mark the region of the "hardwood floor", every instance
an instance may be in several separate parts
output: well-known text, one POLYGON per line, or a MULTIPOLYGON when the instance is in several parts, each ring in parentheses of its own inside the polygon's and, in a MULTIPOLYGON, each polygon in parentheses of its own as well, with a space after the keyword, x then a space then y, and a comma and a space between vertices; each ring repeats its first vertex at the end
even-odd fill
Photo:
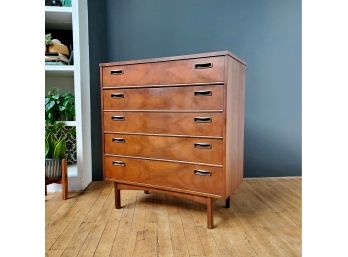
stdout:
POLYGON ((188 256, 192 257, 215 256, 225 257, 230 256, 301 256, 301 178, 269 178, 265 179, 245 179, 235 195, 231 196, 231 209, 225 209, 223 200, 215 201, 215 229, 206 229, 206 206, 194 202, 161 194, 146 194, 142 191, 121 191, 122 209, 115 210, 114 205, 113 183, 105 182, 93 182, 85 192, 79 193, 69 193, 69 200, 61 201, 61 193, 49 193, 46 197, 46 256, 98 256, 102 257, 111 256, 188 256))

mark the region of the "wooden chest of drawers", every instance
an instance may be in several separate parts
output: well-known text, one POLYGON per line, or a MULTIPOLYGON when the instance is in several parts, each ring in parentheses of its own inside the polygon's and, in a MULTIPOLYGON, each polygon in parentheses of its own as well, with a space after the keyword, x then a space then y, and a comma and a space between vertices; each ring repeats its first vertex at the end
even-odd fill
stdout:
POLYGON ((113 181, 115 190, 115 207, 120 209, 120 190, 129 189, 168 193, 173 195, 187 198, 207 205, 207 228, 213 228, 213 209, 214 199, 221 198, 226 200, 226 207, 229 207, 230 194, 235 191, 243 179, 244 106, 245 63, 230 52, 219 52, 133 61, 100 64, 103 140, 103 170, 105 179, 113 181))

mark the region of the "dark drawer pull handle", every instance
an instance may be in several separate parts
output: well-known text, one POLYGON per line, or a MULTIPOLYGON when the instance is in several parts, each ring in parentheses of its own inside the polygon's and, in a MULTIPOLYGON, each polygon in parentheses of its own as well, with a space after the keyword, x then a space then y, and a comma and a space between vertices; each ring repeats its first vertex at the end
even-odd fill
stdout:
POLYGON ((121 75, 125 72, 122 70, 112 70, 110 71, 111 75, 121 75))
POLYGON ((112 93, 111 96, 111 98, 117 99, 121 98, 124 98, 124 93, 112 93))
POLYGON ((212 91, 210 90, 206 90, 208 91, 195 91, 194 94, 196 96, 212 96, 212 91))
POLYGON ((195 69, 202 69, 211 68, 213 67, 213 63, 209 62, 210 63, 201 63, 195 64, 195 69))
POLYGON ((211 176, 212 174, 212 172, 204 170, 200 170, 196 169, 198 170, 194 170, 194 174, 196 175, 203 176, 211 176))
POLYGON ((123 116, 112 116, 112 120, 115 121, 124 121, 125 119, 125 117, 123 116))
POLYGON ((121 161, 113 161, 112 164, 114 166, 120 166, 124 167, 125 165, 125 163, 121 161))
POLYGON ((125 143, 125 139, 123 138, 112 138, 112 142, 117 143, 125 143))
POLYGON ((208 143, 194 143, 194 147, 200 149, 212 149, 212 145, 208 143))
POLYGON ((194 122, 199 123, 210 123, 212 122, 212 118, 210 117, 195 117, 194 120, 194 122))

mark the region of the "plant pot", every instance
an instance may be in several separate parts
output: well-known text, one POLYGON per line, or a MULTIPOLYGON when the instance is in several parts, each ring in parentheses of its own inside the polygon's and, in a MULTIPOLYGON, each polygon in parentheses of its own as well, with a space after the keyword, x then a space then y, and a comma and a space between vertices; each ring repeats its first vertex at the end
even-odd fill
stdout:
POLYGON ((45 177, 49 179, 60 178, 62 177, 62 160, 58 159, 45 159, 45 177))

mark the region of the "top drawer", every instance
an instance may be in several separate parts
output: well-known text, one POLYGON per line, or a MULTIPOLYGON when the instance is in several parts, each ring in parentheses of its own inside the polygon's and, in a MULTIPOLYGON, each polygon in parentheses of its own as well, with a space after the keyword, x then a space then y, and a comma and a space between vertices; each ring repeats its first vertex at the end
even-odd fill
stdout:
POLYGON ((182 84, 200 83, 223 82, 224 80, 224 68, 225 56, 217 56, 219 57, 200 58, 194 59, 180 60, 164 62, 146 63, 123 65, 108 66, 102 68, 102 87, 125 86, 150 85, 182 84))

